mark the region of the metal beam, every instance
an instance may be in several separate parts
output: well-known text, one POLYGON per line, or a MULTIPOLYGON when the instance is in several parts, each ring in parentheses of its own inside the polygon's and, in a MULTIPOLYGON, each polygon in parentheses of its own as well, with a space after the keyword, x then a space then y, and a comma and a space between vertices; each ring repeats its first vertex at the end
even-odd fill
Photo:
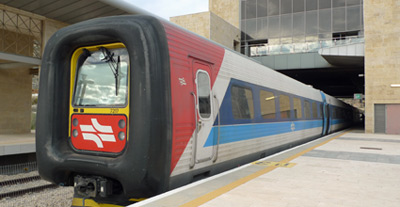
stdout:
POLYGON ((0 53, 0 69, 6 69, 25 68, 31 68, 39 66, 41 63, 41 59, 30 57, 12 54, 1 52, 0 53))

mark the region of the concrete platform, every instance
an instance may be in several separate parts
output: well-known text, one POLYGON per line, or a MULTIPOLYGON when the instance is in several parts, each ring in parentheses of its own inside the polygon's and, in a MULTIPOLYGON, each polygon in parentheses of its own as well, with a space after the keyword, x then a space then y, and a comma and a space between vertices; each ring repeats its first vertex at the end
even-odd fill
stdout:
POLYGON ((362 207, 369 206, 399 206, 400 202, 400 136, 394 135, 365 134, 357 129, 352 131, 342 132, 327 136, 306 144, 215 176, 171 191, 135 204, 130 206, 202 206, 207 207, 224 206, 235 207, 244 206, 248 207, 265 206, 287 207, 292 206, 315 206, 319 207, 328 206, 358 206, 362 207))
POLYGON ((31 133, 23 134, 0 134, 0 156, 13 155, 19 154, 32 153, 36 152, 35 139, 35 133, 33 130, 31 133))

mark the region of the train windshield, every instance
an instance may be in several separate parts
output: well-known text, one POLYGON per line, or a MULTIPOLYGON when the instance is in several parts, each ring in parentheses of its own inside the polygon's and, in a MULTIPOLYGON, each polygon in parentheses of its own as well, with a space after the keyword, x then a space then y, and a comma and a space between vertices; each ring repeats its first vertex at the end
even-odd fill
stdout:
POLYGON ((126 48, 109 49, 102 47, 95 51, 89 51, 85 49, 78 59, 74 94, 72 100, 74 106, 93 107, 122 107, 127 105, 129 56, 126 48))

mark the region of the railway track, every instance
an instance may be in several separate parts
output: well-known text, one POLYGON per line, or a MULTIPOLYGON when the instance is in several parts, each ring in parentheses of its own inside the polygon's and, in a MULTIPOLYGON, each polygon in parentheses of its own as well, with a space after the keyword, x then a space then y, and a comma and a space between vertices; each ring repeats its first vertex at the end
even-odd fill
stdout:
POLYGON ((32 193, 42 191, 46 189, 54 188, 58 187, 57 185, 53 184, 50 183, 41 179, 39 175, 33 175, 15 179, 11 179, 3 181, 0 182, 0 200, 4 198, 8 198, 21 196, 26 194, 28 193, 32 193))

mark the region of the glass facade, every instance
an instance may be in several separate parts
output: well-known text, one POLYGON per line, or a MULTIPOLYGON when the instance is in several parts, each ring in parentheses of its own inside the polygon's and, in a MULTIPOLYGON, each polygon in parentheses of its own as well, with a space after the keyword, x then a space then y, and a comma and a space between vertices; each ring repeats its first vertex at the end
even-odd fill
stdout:
POLYGON ((363 41, 363 0, 241 0, 241 14, 242 46, 242 52, 251 56, 268 55, 287 53, 314 52, 320 48, 340 44, 345 44, 363 41))

